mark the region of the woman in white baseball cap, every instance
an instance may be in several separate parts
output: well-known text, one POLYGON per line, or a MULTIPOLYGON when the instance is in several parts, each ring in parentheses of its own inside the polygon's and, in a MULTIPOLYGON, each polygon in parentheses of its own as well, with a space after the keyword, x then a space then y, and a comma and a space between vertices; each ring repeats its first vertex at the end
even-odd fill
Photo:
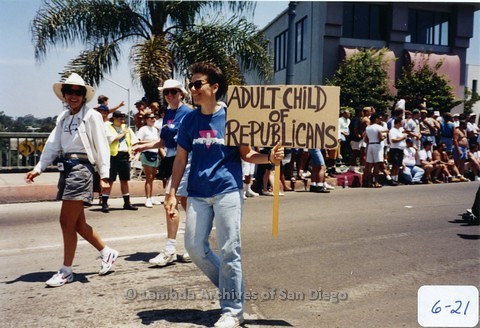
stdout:
POLYGON ((110 151, 101 114, 95 110, 87 107, 86 103, 93 98, 95 91, 78 74, 73 73, 65 81, 53 84, 53 90, 57 97, 66 105, 66 109, 58 117, 55 129, 51 133, 46 143, 39 161, 35 168, 25 175, 25 182, 30 183, 58 158, 60 176, 59 180, 57 199, 62 201, 60 220, 64 243, 64 254, 63 267, 45 283, 51 287, 57 287, 73 281, 72 266, 78 240, 77 233, 85 239, 101 253, 101 264, 100 275, 106 274, 111 268, 118 256, 118 252, 106 246, 96 231, 86 223, 84 208, 84 203, 92 203, 93 193, 93 178, 95 170, 94 164, 101 178, 101 187, 108 187, 110 151), (59 154, 64 154, 59 158, 59 154))

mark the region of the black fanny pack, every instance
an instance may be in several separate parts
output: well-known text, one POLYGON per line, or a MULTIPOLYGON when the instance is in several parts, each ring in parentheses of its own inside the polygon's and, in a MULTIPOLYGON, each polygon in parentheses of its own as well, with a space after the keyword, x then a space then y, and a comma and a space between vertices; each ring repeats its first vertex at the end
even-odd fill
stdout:
POLYGON ((158 153, 156 152, 144 151, 146 152, 143 152, 144 155, 147 160, 147 161, 151 162, 155 162, 158 158, 158 153))
POLYGON ((59 171, 69 171, 75 166, 79 164, 89 164, 91 163, 87 160, 89 159, 79 159, 63 158, 59 158, 57 162, 57 167, 59 171))

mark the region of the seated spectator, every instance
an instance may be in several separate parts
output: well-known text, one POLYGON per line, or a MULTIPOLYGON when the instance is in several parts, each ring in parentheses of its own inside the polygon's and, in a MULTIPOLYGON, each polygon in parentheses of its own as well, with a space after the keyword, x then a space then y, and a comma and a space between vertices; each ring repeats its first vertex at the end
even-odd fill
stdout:
POLYGON ((460 175, 456 166, 453 160, 454 159, 450 159, 448 154, 445 150, 446 146, 445 143, 439 143, 438 147, 434 147, 432 156, 433 160, 440 160, 444 167, 442 171, 446 182, 458 182, 461 180, 457 178, 460 175))
POLYGON ((466 170, 472 172, 474 181, 480 181, 480 154, 479 147, 477 143, 474 143, 470 148, 468 153, 468 157, 470 159, 468 160, 466 170))
POLYGON ((403 151, 403 166, 402 175, 404 179, 407 184, 422 184, 422 179, 426 171, 420 167, 416 163, 416 156, 417 150, 413 146, 413 141, 410 139, 406 139, 406 147, 403 151))
POLYGON ((438 177, 442 171, 443 165, 440 160, 433 160, 432 150, 432 143, 428 140, 423 143, 424 148, 418 152, 417 165, 421 166, 425 171, 425 181, 427 184, 436 183, 444 183, 438 177))

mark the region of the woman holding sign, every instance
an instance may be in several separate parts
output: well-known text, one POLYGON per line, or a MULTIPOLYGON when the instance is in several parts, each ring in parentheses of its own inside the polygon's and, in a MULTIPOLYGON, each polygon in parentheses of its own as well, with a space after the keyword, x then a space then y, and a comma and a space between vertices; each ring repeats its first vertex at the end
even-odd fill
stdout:
POLYGON ((241 159, 256 164, 279 162, 284 156, 284 149, 277 144, 269 154, 261 154, 253 150, 248 146, 231 146, 225 145, 226 108, 217 102, 227 92, 227 83, 222 71, 213 65, 198 62, 190 67, 192 77, 189 85, 194 103, 200 108, 186 115, 179 129, 177 153, 173 168, 172 185, 166 206, 172 216, 175 212, 176 202, 175 193, 182 177, 189 153, 191 153, 191 165, 188 183, 187 215, 185 237, 185 246, 193 261, 219 289, 219 298, 222 314, 214 327, 238 327, 243 321, 244 289, 243 284, 240 230, 243 205, 243 188, 241 159), (215 218, 219 255, 210 248, 208 240, 215 218))

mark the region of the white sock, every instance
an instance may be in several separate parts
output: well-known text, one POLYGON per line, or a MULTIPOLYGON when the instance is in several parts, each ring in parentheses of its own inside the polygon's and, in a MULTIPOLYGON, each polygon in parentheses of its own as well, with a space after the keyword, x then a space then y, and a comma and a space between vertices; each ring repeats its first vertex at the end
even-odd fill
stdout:
POLYGON ((311 182, 311 186, 317 186, 317 183, 315 182, 311 182))
POLYGON ((392 178, 394 181, 398 181, 398 175, 393 175, 392 178))
POLYGON ((324 185, 324 183, 320 182, 318 184, 319 187, 323 187, 324 185))
POLYGON ((111 249, 107 246, 105 246, 100 252, 102 256, 107 256, 111 251, 111 249))
POLYGON ((61 271, 68 274, 72 272, 72 268, 73 267, 69 266, 62 265, 62 268, 59 270, 61 271))
POLYGON ((175 252, 176 250, 176 239, 167 239, 167 244, 166 242, 165 250, 169 252, 175 252))

